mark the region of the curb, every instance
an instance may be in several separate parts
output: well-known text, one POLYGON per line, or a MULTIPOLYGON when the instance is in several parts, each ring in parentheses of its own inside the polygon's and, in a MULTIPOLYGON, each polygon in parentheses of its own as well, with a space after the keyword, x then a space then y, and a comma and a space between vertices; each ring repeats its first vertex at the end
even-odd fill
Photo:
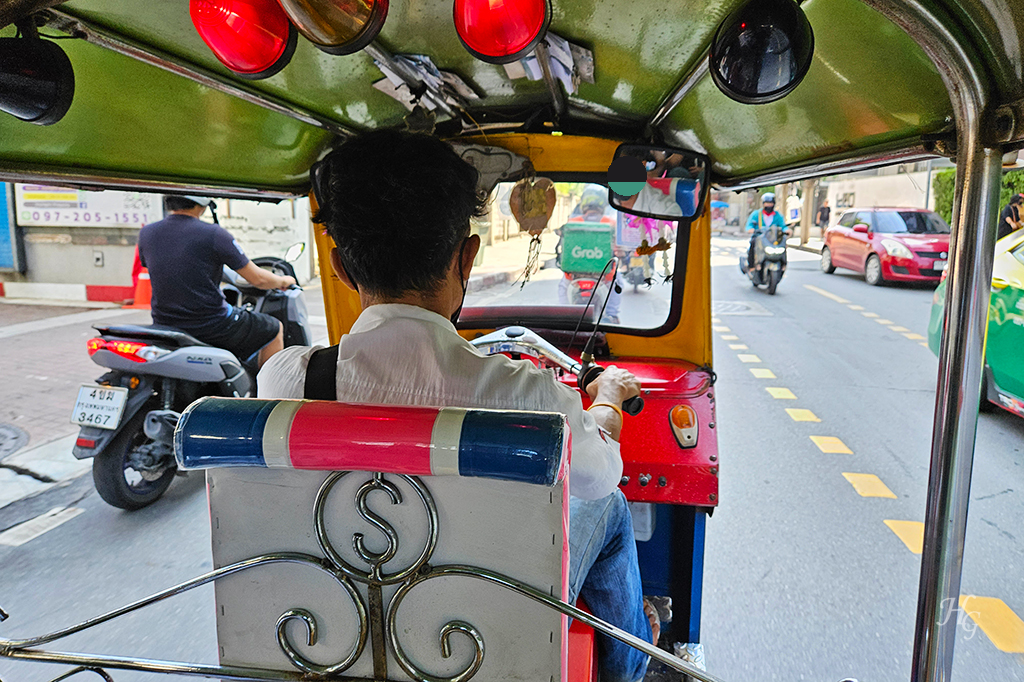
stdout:
POLYGON ((92 464, 90 459, 80 460, 73 457, 72 450, 78 433, 76 433, 12 454, 0 461, 0 509, 24 498, 33 496, 84 474, 91 469, 92 464))
POLYGON ((468 293, 475 293, 487 288, 502 284, 513 282, 515 277, 519 273, 519 269, 474 275, 469 278, 466 291, 468 293))
POLYGON ((803 245, 787 245, 787 247, 793 249, 803 251, 820 255, 821 251, 821 248, 814 248, 813 246, 803 245))

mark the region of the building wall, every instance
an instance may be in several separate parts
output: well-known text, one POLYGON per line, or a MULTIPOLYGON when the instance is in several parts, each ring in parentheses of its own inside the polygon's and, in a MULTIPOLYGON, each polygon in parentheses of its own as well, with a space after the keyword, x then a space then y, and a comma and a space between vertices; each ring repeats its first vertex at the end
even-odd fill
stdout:
POLYGON ((864 177, 855 177, 844 179, 842 175, 832 179, 828 186, 828 198, 831 211, 831 224, 835 224, 847 208, 856 207, 908 207, 925 208, 926 193, 928 197, 928 208, 934 210, 934 193, 926 192, 929 174, 925 171, 864 177))
MULTIPOLYGON (((78 225, 17 226, 25 255, 25 273, 0 272, 0 294, 12 297, 121 301, 134 295, 132 271, 140 227, 90 227, 78 225)), ((249 257, 268 256, 283 257, 288 247, 296 242, 306 242, 306 251, 293 265, 300 283, 307 283, 315 274, 315 253, 308 199, 300 198, 275 204, 236 200, 218 200, 218 213, 221 224, 233 234, 249 257)), ((203 217, 210 222, 210 213, 203 217)))

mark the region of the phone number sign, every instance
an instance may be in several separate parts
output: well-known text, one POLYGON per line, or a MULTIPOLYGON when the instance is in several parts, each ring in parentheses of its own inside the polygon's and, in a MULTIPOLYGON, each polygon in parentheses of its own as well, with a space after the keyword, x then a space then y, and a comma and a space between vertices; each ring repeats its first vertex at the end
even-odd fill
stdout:
POLYGON ((160 195, 112 191, 95 192, 40 185, 16 184, 15 189, 15 215, 20 226, 101 227, 139 227, 163 218, 160 195))

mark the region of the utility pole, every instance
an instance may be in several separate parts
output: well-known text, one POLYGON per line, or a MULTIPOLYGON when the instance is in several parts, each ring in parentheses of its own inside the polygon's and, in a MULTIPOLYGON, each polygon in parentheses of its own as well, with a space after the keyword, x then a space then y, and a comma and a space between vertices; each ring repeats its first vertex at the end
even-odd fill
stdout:
POLYGON ((813 210, 815 188, 817 184, 815 180, 805 180, 803 183, 803 191, 801 215, 800 230, 800 245, 806 245, 808 241, 810 229, 813 221, 813 210))
POLYGON ((932 182, 932 159, 928 159, 927 164, 926 191, 924 206, 925 209, 929 209, 930 199, 930 193, 932 182))

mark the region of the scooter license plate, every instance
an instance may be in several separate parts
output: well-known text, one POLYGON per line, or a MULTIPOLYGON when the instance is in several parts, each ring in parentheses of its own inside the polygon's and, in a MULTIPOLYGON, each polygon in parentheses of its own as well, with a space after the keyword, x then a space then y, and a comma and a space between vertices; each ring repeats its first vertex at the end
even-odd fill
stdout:
POLYGON ((89 426, 112 430, 118 427, 129 392, 128 388, 93 385, 86 384, 80 387, 75 406, 71 418, 71 423, 83 426, 89 426))

